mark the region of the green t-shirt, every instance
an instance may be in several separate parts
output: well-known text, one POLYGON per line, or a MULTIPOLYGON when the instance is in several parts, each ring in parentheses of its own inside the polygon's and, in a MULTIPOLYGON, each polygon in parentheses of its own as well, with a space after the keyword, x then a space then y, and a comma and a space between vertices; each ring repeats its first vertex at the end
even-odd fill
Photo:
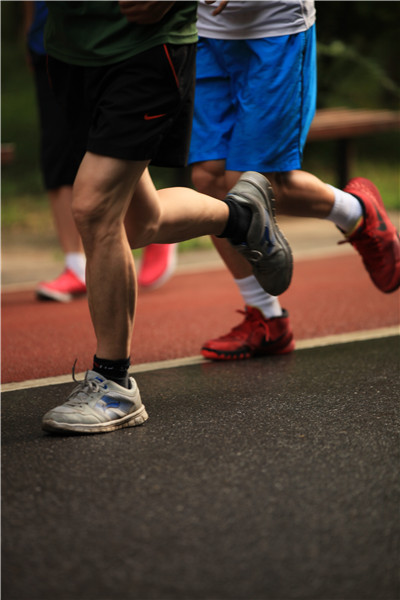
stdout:
POLYGON ((86 66, 99 66, 120 62, 157 45, 167 43, 180 44, 195 43, 197 39, 196 21, 197 1, 177 1, 166 15, 157 23, 150 25, 142 25, 131 23, 122 14, 117 1, 53 1, 46 2, 49 10, 45 31, 45 46, 49 55, 67 63, 86 66))

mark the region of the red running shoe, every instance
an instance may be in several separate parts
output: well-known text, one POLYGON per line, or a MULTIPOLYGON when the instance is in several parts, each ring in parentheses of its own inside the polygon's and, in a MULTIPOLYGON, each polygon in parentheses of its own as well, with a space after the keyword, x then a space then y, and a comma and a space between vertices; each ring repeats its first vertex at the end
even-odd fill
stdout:
POLYGON ((357 229, 347 237, 347 241, 351 243, 361 255, 364 265, 377 288, 386 293, 394 292, 400 285, 400 241, 398 232, 389 219, 379 192, 373 183, 365 178, 357 177, 349 181, 344 190, 353 195, 359 200, 363 207, 364 219, 357 229))
POLYGON ((171 276, 175 270, 177 259, 177 244, 151 244, 143 249, 141 265, 138 276, 138 283, 141 287, 145 287, 151 289, 156 289, 165 283, 171 276))
POLYGON ((202 348, 201 353, 205 358, 213 360, 231 360, 246 359, 256 356, 291 353, 294 349, 295 345, 287 311, 283 309, 283 316, 266 319, 258 309, 247 305, 244 311, 236 311, 245 315, 244 321, 232 329, 228 334, 216 339, 206 342, 202 348))
POLYGON ((43 282, 39 284, 36 290, 36 293, 39 299, 48 299, 63 302, 70 302, 73 298, 86 293, 86 285, 77 277, 73 271, 67 268, 58 278, 48 282, 43 282))

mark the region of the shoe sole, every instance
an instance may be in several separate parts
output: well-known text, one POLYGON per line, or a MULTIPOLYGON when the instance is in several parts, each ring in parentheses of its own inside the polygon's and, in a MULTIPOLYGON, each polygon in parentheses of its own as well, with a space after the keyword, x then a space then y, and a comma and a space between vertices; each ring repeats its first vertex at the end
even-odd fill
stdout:
POLYGON ((202 348, 201 353, 204 358, 215 361, 226 361, 243 360, 252 358, 263 357, 278 355, 283 355, 291 353, 295 348, 295 343, 292 339, 287 345, 280 349, 272 350, 274 349, 261 351, 259 350, 252 351, 232 352, 231 353, 227 352, 214 350, 207 348, 202 348))
MULTIPOLYGON (((289 243, 277 224, 275 210, 275 200, 272 186, 267 178, 256 172, 248 172, 240 178, 240 181, 249 183, 259 191, 263 200, 263 207, 268 211, 270 225, 279 249, 274 255, 281 251, 283 255, 282 263, 286 266, 279 270, 286 272, 286 277, 281 281, 279 285, 272 286, 267 275, 267 281, 264 280, 265 275, 258 272, 257 265, 250 260, 249 261, 253 268, 254 275, 264 290, 273 296, 277 296, 286 291, 290 284, 293 272, 293 258, 291 249, 289 243)), ((234 245, 235 249, 240 252, 240 247, 234 245)), ((235 198, 234 191, 232 197, 235 198)))
POLYGON ((81 424, 60 423, 53 420, 47 420, 42 422, 42 429, 47 432, 54 433, 80 433, 84 434, 93 433, 105 433, 114 431, 120 429, 141 425, 148 419, 148 414, 143 404, 140 409, 135 412, 117 420, 106 422, 101 424, 97 423, 92 425, 88 424, 81 424))
POLYGON ((286 237, 280 229, 276 219, 275 203, 276 202, 272 186, 267 178, 264 177, 267 183, 267 192, 255 182, 250 179, 255 187, 257 187, 264 197, 266 195, 265 206, 268 213, 273 232, 285 256, 285 262, 287 262, 287 278, 284 284, 284 289, 280 290, 276 290, 276 292, 270 291, 269 293, 276 296, 282 294, 289 286, 292 278, 293 270, 293 257, 290 245, 286 237))
POLYGON ((42 288, 38 288, 36 291, 36 295, 39 300, 50 300, 65 303, 69 302, 76 298, 86 295, 86 292, 80 292, 75 294, 65 293, 53 291, 48 291, 42 288))

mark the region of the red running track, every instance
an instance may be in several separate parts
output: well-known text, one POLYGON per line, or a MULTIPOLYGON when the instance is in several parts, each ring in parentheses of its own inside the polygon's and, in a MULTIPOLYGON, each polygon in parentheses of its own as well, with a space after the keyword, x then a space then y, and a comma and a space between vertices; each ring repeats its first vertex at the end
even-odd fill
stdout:
MULTIPOLYGON (((243 306, 234 283, 226 271, 222 269, 188 274, 178 273, 159 290, 140 293, 134 334, 132 342, 132 365, 137 364, 199 355, 202 343, 208 339, 225 333, 243 318, 234 312, 243 306)), ((288 308, 296 340, 301 340, 328 335, 393 326, 399 324, 399 292, 387 295, 377 291, 363 268, 359 256, 351 254, 337 257, 297 261, 290 289, 281 298, 282 307, 288 308)), ((76 368, 78 372, 91 368, 93 354, 95 350, 95 339, 85 298, 66 304, 37 301, 32 291, 2 293, 2 383, 16 382, 70 373, 74 360, 79 359, 76 368)))

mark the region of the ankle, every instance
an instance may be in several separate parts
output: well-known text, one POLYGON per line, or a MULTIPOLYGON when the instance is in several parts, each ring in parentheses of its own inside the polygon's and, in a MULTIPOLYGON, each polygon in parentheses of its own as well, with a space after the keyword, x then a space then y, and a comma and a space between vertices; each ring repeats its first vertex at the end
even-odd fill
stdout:
POLYGON ((228 205, 229 213, 228 219, 225 228, 221 234, 215 237, 224 238, 229 238, 230 241, 235 244, 239 244, 246 241, 247 233, 251 224, 252 214, 250 207, 240 204, 229 198, 222 201, 228 205))
POLYGON ((93 359, 93 370, 103 376, 105 379, 110 380, 120 385, 129 389, 130 385, 128 371, 130 364, 130 358, 115 360, 106 359, 100 358, 95 355, 93 359))

